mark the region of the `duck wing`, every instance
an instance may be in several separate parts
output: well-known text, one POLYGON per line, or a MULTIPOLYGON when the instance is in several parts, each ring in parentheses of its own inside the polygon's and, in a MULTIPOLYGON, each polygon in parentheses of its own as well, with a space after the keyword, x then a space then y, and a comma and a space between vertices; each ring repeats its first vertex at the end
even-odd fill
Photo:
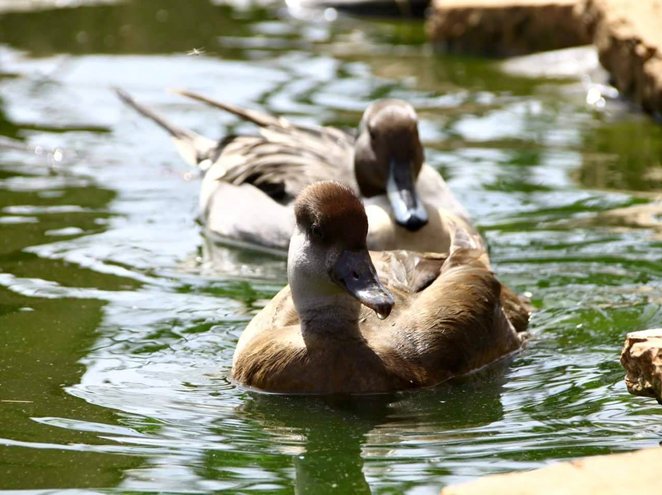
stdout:
MULTIPOLYGON (((484 249, 476 247, 478 241, 475 237, 463 232, 456 232, 451 249, 451 253, 441 268, 441 275, 457 267, 470 267, 492 273, 487 255, 484 249)), ((518 333, 526 331, 533 308, 528 297, 519 295, 506 285, 498 281, 500 288, 500 303, 507 318, 518 333)))
POLYGON ((501 304, 506 315, 515 329, 519 333, 527 330, 530 317, 534 309, 529 298, 523 295, 519 295, 506 285, 502 283, 501 288, 501 304))
POLYGON ((469 232, 460 227, 456 227, 453 232, 450 249, 452 254, 431 252, 420 252, 405 250, 396 250, 371 253, 371 257, 382 282, 389 286, 409 294, 414 294, 422 291, 431 285, 439 276, 443 270, 447 270, 451 267, 466 264, 474 264, 489 269, 489 260, 486 252, 483 248, 483 242, 479 234, 474 232, 469 232))
MULTIPOLYGON (((371 253, 371 257, 381 280, 397 297, 411 300, 413 294, 423 294, 441 276, 455 269, 483 272, 493 278, 488 257, 479 235, 458 228, 454 233, 450 253, 423 253, 403 250, 378 252, 371 253)), ((517 332, 526 331, 533 308, 528 298, 521 296, 495 278, 499 292, 500 303, 506 316, 517 332)), ((444 301, 444 294, 440 293, 438 299, 444 301)))
MULTIPOLYGON (((469 232, 459 226, 452 235, 451 253, 441 270, 443 272, 459 266, 470 266, 487 270, 491 272, 491 268, 484 242, 478 233, 469 232)), ((518 333, 526 331, 533 308, 528 297, 519 295, 506 285, 500 282, 500 303, 507 318, 518 333)))
POLYGON ((259 188, 276 199, 288 201, 295 197, 309 184, 324 180, 335 180, 347 184, 358 192, 358 187, 353 171, 353 158, 355 138, 352 134, 333 127, 319 127, 294 124, 287 119, 225 103, 190 91, 176 90, 179 94, 230 113, 259 127, 259 136, 228 136, 219 147, 208 172, 218 179, 237 185, 249 183, 259 188))
POLYGON ((248 183, 259 188, 275 199, 288 202, 300 194, 306 186, 318 181, 333 180, 342 182, 359 191, 353 174, 352 159, 353 148, 346 149, 325 138, 323 134, 319 138, 311 139, 309 134, 300 130, 284 132, 279 130, 262 130, 260 136, 234 136, 228 139, 214 160, 207 173, 217 180, 221 180, 237 185, 248 183))
POLYGON ((395 289, 408 294, 415 294, 427 288, 440 275, 442 266, 448 255, 444 253, 424 253, 402 250, 395 251, 371 252, 371 256, 381 282, 391 290, 395 289))

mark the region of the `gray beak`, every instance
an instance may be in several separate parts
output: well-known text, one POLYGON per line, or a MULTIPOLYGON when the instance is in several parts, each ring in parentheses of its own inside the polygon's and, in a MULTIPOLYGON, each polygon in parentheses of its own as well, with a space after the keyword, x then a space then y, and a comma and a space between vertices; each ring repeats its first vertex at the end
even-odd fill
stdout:
POLYGON ((340 255, 331 270, 331 276, 333 280, 364 305, 375 311, 380 319, 386 318, 390 313, 394 304, 394 300, 391 294, 380 282, 366 248, 359 250, 344 250, 340 255))
POLYGON ((413 232, 418 230, 428 223, 428 215, 421 201, 418 199, 412 174, 410 164, 392 160, 390 164, 388 180, 387 181, 387 196, 391 205, 397 223, 408 230, 413 232))

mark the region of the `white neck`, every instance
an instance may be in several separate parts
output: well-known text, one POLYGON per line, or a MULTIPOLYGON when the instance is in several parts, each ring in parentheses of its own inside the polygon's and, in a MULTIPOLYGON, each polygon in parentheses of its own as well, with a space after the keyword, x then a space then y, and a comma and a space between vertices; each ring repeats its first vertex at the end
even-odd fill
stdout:
POLYGON ((358 333, 358 319, 361 308, 361 304, 332 281, 327 273, 326 260, 322 249, 313 247, 305 234, 297 227, 291 239, 288 255, 288 280, 291 290, 293 302, 300 318, 303 334, 318 334, 331 333, 337 336, 358 333))

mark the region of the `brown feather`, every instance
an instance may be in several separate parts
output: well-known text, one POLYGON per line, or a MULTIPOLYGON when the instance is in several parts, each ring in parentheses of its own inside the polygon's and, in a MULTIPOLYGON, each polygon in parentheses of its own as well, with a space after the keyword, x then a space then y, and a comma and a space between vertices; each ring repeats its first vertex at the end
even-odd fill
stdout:
POLYGON ((363 206, 359 198, 349 187, 337 182, 328 181, 311 184, 297 199, 294 206, 295 215, 298 225, 306 231, 314 228, 318 229, 320 241, 342 241, 344 246, 350 249, 356 249, 365 248, 365 241, 368 229, 368 220, 363 206))

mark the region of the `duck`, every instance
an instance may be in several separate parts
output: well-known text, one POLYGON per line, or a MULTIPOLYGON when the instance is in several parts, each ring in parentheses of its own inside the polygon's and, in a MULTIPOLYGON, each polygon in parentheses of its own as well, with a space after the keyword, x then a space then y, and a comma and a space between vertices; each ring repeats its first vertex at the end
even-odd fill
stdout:
POLYGON ((289 245, 287 264, 288 284, 253 318, 240 336, 235 350, 230 375, 235 383, 252 390, 286 394, 376 394, 432 386, 483 367, 517 351, 526 339, 526 329, 531 309, 529 304, 499 282, 490 268, 486 253, 476 236, 459 228, 453 231, 449 253, 421 253, 405 250, 370 252, 366 242, 369 229, 366 211, 355 191, 340 182, 322 181, 306 187, 294 202, 295 226, 289 245))
POLYGON ((370 104, 363 114, 357 135, 330 126, 308 126, 295 124, 286 119, 212 99, 191 91, 175 90, 178 94, 223 110, 259 127, 259 135, 227 136, 219 141, 176 126, 117 87, 116 92, 122 101, 163 128, 171 135, 181 156, 204 173, 200 190, 199 217, 205 233, 216 242, 286 253, 295 223, 293 208, 295 199, 306 186, 318 181, 335 180, 346 184, 362 197, 369 220, 368 245, 373 250, 405 249, 427 252, 447 252, 452 232, 458 227, 476 235, 470 216, 454 195, 440 174, 424 161, 424 151, 418 134, 418 117, 413 107, 403 100, 383 99, 370 104))

